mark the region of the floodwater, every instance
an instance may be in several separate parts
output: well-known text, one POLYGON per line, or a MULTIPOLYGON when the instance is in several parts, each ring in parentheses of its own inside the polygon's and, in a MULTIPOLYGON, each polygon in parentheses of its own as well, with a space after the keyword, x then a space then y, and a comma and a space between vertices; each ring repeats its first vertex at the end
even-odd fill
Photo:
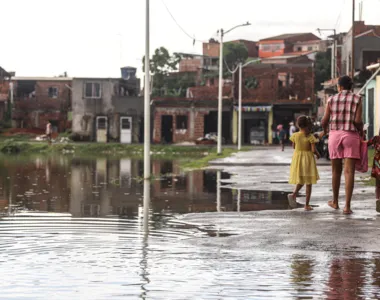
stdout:
POLYGON ((143 191, 145 185, 140 181, 143 165, 142 161, 130 160, 70 158, 64 156, 52 158, 8 159, 0 161, 0 266, 2 271, 0 299, 269 299, 380 299, 380 254, 338 255, 327 253, 293 253, 279 249, 269 252, 259 249, 241 250, 219 246, 196 243, 201 239, 225 239, 232 236, 238 237, 244 230, 237 232, 224 231, 211 225, 196 225, 183 222, 180 217, 185 214, 211 212, 219 213, 236 212, 236 218, 245 211, 279 210, 289 210, 286 193, 280 192, 237 190, 228 188, 229 174, 212 171, 197 171, 184 174, 180 171, 177 163, 170 161, 152 161, 152 171, 154 178, 150 184, 150 209, 144 211, 143 191), (147 225, 143 220, 143 214, 150 216, 147 225))

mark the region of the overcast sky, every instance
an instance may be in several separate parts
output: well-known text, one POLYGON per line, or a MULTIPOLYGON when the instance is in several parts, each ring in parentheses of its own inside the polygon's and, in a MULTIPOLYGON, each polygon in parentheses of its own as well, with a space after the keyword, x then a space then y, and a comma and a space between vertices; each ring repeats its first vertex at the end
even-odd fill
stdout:
MULTIPOLYGON (((137 67, 141 72, 141 59, 145 50, 145 0, 12 0, 1 2, 1 16, 2 26, 0 48, 0 66, 9 71, 16 71, 16 76, 56 76, 66 71, 72 77, 119 77, 121 65, 129 65, 137 67)), ((335 28, 339 31, 347 31, 351 25, 351 0, 260 0, 151 0, 151 51, 163 45, 171 52, 180 52, 201 53, 201 43, 193 44, 192 40, 182 32, 167 12, 164 2, 180 25, 189 34, 199 40, 207 40, 212 37, 217 37, 216 33, 219 28, 228 29, 236 25, 249 21, 253 26, 237 29, 226 36, 226 40, 239 39, 257 40, 279 34, 286 33, 315 31, 316 28, 335 28)), ((378 13, 380 9, 380 0, 364 0, 363 18, 367 24, 380 24, 378 13)))

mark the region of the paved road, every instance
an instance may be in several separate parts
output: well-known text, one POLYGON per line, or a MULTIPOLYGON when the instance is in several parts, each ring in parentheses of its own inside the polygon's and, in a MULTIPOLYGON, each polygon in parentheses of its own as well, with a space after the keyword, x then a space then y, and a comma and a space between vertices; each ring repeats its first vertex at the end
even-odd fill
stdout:
MULTIPOLYGON (((377 252, 380 248, 380 217, 375 210, 374 188, 365 186, 362 181, 370 174, 357 174, 353 200, 353 206, 354 214, 350 216, 343 215, 341 210, 333 211, 327 205, 327 201, 332 197, 331 182, 331 167, 327 165, 318 166, 321 179, 319 183, 313 187, 313 191, 311 204, 317 206, 313 212, 304 212, 302 208, 293 210, 248 212, 242 213, 221 213, 197 214, 188 215, 184 218, 187 222, 212 225, 221 230, 239 234, 222 240, 202 241, 197 242, 207 244, 214 243, 221 244, 232 249, 237 248, 290 251, 362 251, 377 252)), ((293 187, 287 183, 291 156, 291 149, 281 153, 276 149, 267 149, 263 151, 253 151, 241 153, 234 157, 222 160, 225 166, 211 166, 232 174, 231 178, 223 181, 223 188, 228 188, 245 190, 278 191, 292 192, 293 187), (278 165, 265 165, 270 162, 278 162, 278 165), (238 162, 237 166, 232 164, 238 162), (243 163, 248 163, 244 167, 243 163)), ((341 207, 344 203, 344 186, 342 183, 341 194, 341 207)), ((298 201, 304 204, 304 198, 300 197, 298 201)))

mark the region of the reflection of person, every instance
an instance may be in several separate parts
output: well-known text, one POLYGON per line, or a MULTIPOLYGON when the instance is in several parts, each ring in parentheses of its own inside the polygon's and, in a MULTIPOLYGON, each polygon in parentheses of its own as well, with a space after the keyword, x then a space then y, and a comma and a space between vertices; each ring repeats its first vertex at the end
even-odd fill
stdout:
POLYGON ((50 122, 48 122, 46 126, 46 134, 48 141, 49 145, 51 143, 52 135, 52 127, 50 122))
POLYGON ((332 176, 333 200, 328 202, 328 205, 334 209, 339 209, 339 205, 338 200, 344 159, 346 194, 346 205, 343 212, 345 214, 352 214, 351 202, 354 185, 355 164, 360 157, 360 134, 362 134, 363 125, 362 118, 362 104, 361 97, 355 94, 351 91, 353 84, 351 78, 347 76, 339 77, 338 88, 339 93, 329 98, 326 107, 325 114, 322 121, 322 125, 324 130, 321 135, 321 139, 326 134, 329 128, 329 151, 332 164, 332 176))
POLYGON ((304 185, 306 185, 306 199, 305 210, 309 211, 313 209, 310 204, 312 185, 317 183, 319 176, 314 155, 315 154, 319 159, 320 155, 316 149, 315 144, 317 141, 315 137, 311 134, 312 124, 311 119, 306 116, 300 116, 297 121, 297 125, 300 130, 300 132, 293 134, 290 139, 293 143, 293 148, 295 149, 292 160, 291 166, 289 183, 296 185, 294 192, 287 197, 292 207, 296 208, 296 197, 297 195, 304 185))
POLYGON ((313 280, 313 270, 315 263, 314 261, 304 256, 295 256, 293 260, 291 265, 292 271, 291 276, 291 280, 294 284, 297 289, 298 292, 301 293, 307 290, 313 280))
POLYGON ((372 169, 371 176, 372 177, 376 179, 376 208, 377 212, 380 212, 380 132, 379 130, 379 134, 368 141, 368 146, 373 146, 375 150, 375 153, 373 161, 373 165, 372 169))
POLYGON ((341 260, 335 260, 331 263, 330 270, 330 274, 328 282, 328 287, 326 290, 324 299, 345 299, 349 300, 359 299, 363 299, 367 298, 363 295, 364 284, 365 286, 366 275, 365 271, 367 266, 364 264, 367 262, 362 259, 343 259, 341 260))

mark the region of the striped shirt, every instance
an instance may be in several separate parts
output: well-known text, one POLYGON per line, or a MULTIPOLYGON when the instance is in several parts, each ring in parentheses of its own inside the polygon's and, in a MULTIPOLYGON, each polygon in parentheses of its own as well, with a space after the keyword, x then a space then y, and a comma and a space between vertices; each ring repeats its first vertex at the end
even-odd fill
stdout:
POLYGON ((343 91, 329 98, 327 104, 329 105, 331 113, 330 118, 330 130, 358 131, 357 130, 354 124, 356 112, 361 101, 361 97, 351 92, 352 91, 343 90, 343 91))

